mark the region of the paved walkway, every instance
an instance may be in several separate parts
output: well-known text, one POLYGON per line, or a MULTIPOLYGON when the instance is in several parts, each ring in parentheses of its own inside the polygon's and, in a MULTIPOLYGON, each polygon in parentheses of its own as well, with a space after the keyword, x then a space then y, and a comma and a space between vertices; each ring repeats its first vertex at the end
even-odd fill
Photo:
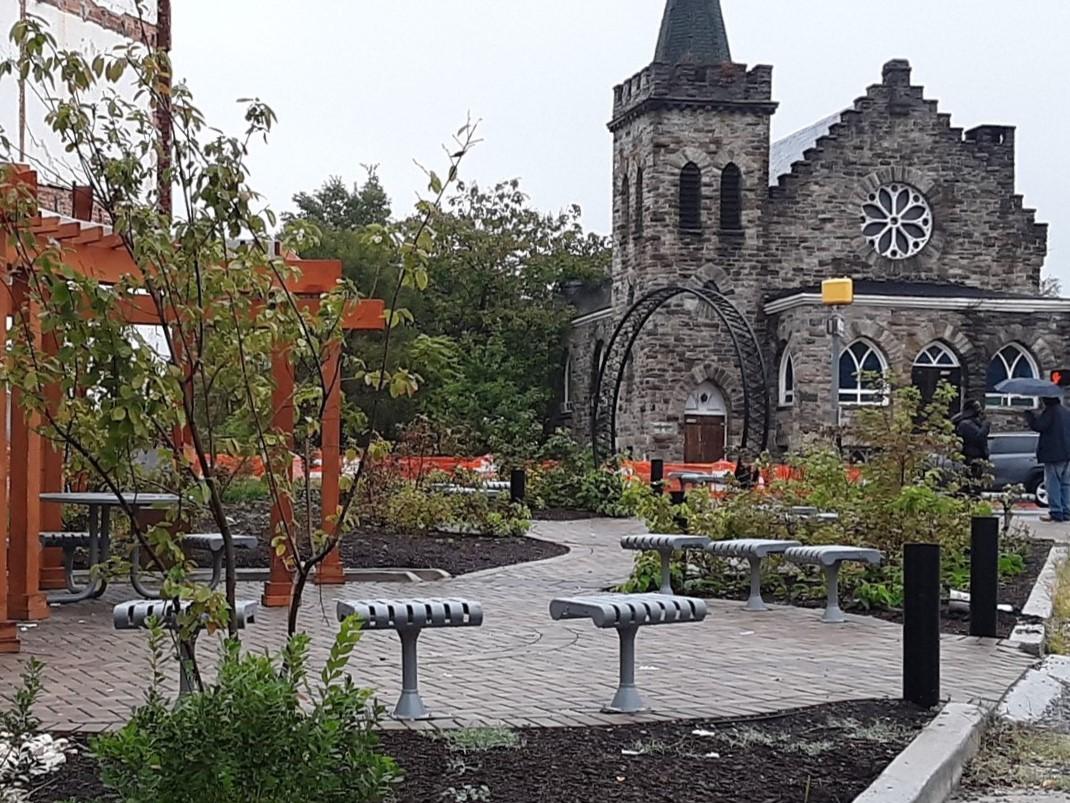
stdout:
MULTIPOLYGON (((336 597, 461 596, 483 601, 485 626, 461 631, 426 631, 420 641, 422 692, 440 727, 480 724, 559 726, 603 724, 637 719, 598 713, 616 688, 617 636, 582 622, 557 623, 548 618, 551 597, 602 590, 628 576, 633 555, 619 549, 619 536, 635 529, 635 522, 598 520, 536 524, 536 536, 570 545, 571 553, 548 561, 485 571, 451 580, 418 585, 358 584, 309 592, 300 624, 313 636, 314 656, 323 657, 335 631, 334 602, 336 597)), ((644 628, 638 637, 638 681, 655 718, 738 716, 854 698, 898 696, 901 676, 901 627, 876 619, 852 616, 845 626, 823 626, 816 611, 781 607, 764 614, 745 614, 735 602, 715 602, 705 623, 644 628)), ((114 632, 111 622, 112 604, 132 596, 129 588, 118 586, 99 601, 55 609, 51 619, 23 632, 23 658, 32 654, 47 662, 47 680, 40 714, 48 728, 98 730, 122 723, 142 695, 146 670, 143 634, 114 632)), ((996 701, 1030 663, 1029 657, 996 641, 948 636, 943 640, 943 690, 955 701, 996 701)), ((400 689, 400 647, 393 633, 367 633, 358 646, 350 669, 358 682, 376 687, 384 703, 391 707, 400 689)), ((242 640, 249 649, 277 649, 285 631, 285 611, 264 610, 242 640)), ((0 690, 10 689, 20 665, 20 656, 0 656, 0 690)), ((205 637, 199 650, 207 666, 216 645, 205 637)), ((239 589, 241 597, 256 598, 261 586, 250 584, 239 589)))

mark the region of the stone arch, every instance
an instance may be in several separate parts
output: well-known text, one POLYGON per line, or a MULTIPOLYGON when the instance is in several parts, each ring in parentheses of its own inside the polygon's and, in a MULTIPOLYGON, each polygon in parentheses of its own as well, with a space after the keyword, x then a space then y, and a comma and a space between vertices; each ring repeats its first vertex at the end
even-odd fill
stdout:
MULTIPOLYGON (((652 291, 632 305, 622 318, 610 340, 592 399, 591 436, 595 459, 598 463, 615 453, 617 436, 617 411, 621 388, 634 344, 648 321, 658 310, 680 297, 696 299, 700 304, 714 309, 727 331, 734 355, 742 397, 741 408, 742 427, 741 448, 751 445, 761 451, 767 447, 771 416, 771 408, 765 361, 761 347, 751 325, 736 306, 725 296, 710 288, 669 286, 652 291)), ((719 366, 705 366, 700 370, 701 381, 722 379, 721 389, 731 392, 729 378, 718 374, 719 366)))

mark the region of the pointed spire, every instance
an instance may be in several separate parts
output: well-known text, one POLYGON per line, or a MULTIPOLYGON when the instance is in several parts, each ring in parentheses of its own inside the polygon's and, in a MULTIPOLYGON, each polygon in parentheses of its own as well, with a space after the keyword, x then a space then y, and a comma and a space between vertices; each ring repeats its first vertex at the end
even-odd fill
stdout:
POLYGON ((687 60, 702 64, 716 64, 731 62, 731 54, 721 8, 720 0, 667 0, 655 57, 655 61, 672 64, 687 60))

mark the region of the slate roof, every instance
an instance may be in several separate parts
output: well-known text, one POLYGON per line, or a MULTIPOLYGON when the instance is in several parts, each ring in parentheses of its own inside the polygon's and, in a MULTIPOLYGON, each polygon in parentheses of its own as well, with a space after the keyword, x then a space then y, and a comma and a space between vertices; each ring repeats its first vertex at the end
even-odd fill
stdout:
POLYGON ((769 182, 771 186, 776 186, 780 176, 791 172, 792 165, 796 162, 802 160, 804 152, 815 146, 819 138, 828 134, 832 125, 839 122, 841 118, 841 113, 836 113, 790 135, 774 143, 770 151, 770 165, 769 182))
POLYGON ((732 61, 720 0, 667 0, 655 57, 656 62, 676 64, 686 60, 700 64, 719 64, 732 61))

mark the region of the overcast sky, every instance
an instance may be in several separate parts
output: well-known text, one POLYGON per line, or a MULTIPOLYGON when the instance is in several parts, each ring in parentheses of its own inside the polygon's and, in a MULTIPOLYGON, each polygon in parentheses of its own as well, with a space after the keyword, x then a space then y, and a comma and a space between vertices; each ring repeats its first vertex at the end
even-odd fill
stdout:
MULTIPOLYGON (((607 130, 613 86, 651 62, 665 0, 174 0, 176 71, 188 78, 210 122, 234 131, 241 124, 235 99, 255 95, 271 104, 281 119, 270 145, 255 154, 253 184, 279 211, 290 207, 294 192, 315 188, 330 174, 352 181, 362 176, 361 164, 376 164, 397 212, 406 212, 425 182, 413 160, 435 167, 444 161, 440 147, 469 115, 481 120, 481 143, 462 169, 465 177, 487 183, 517 176, 537 207, 553 211, 578 202, 589 229, 609 231, 611 139, 607 130)), ((774 65, 774 98, 782 104, 772 123, 777 138, 846 107, 880 77, 882 63, 894 57, 910 58, 915 78, 961 128, 990 122, 1018 126, 1018 189, 1051 227, 1048 267, 1070 295, 1070 203, 1067 135, 1070 130, 1070 46, 1070 2, 1063 0, 901 0, 883 3, 854 0, 723 0, 734 60, 774 65)))

